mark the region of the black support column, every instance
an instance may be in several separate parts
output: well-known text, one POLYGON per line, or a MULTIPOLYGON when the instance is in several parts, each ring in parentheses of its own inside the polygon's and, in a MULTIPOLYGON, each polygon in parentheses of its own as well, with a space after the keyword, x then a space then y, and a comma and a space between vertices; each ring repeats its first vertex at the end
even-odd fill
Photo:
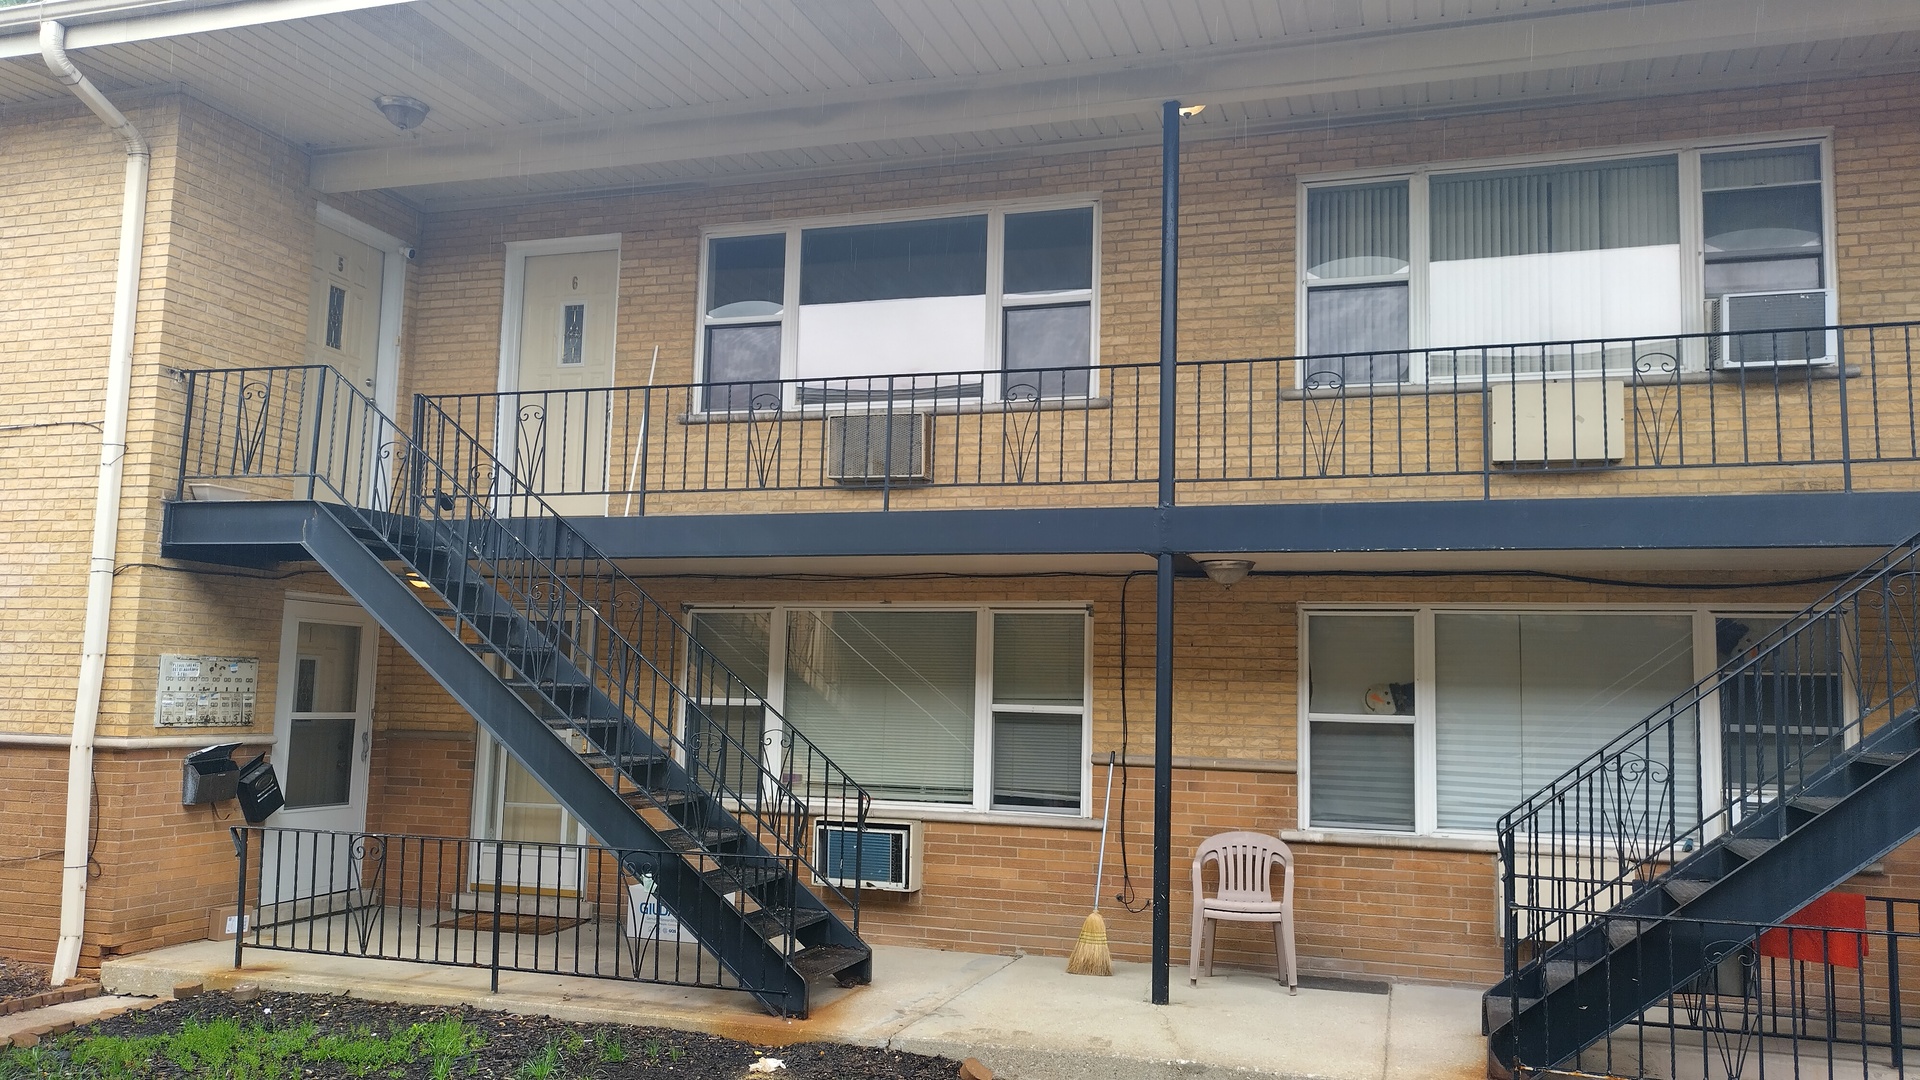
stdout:
MULTIPOLYGON (((1170 932, 1172 701, 1174 552, 1167 550, 1163 541, 1157 553, 1153 844, 1152 945, 1152 1003, 1169 1004, 1170 932)), ((1163 198, 1162 202, 1158 500, 1162 520, 1159 535, 1165 537, 1166 514, 1175 506, 1175 449, 1177 394, 1176 340, 1180 137, 1181 104, 1170 100, 1163 105, 1163 198)))

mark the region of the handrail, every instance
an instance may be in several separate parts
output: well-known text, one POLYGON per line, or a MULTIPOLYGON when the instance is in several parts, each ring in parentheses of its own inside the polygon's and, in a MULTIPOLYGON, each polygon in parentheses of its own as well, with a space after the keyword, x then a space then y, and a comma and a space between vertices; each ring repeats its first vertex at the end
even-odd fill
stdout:
MULTIPOLYGON (((1914 371, 1917 322, 1871 322, 1738 333, 1714 332, 1416 348, 1387 352, 1185 360, 1177 364, 1176 482, 1194 498, 1242 499, 1232 488, 1260 484, 1297 498, 1326 480, 1426 478, 1435 482, 1414 497, 1493 499, 1556 494, 1553 478, 1581 474, 1819 465, 1850 491, 1857 463, 1920 461, 1920 372, 1914 371)), ((594 514, 711 513, 713 496, 750 492, 768 510, 815 510, 821 491, 863 508, 929 504, 928 488, 978 488, 980 499, 1016 499, 1021 491, 1075 486, 1092 499, 1121 503, 1151 501, 1159 476, 1158 364, 1124 362, 1033 370, 847 375, 439 395, 428 399, 542 493, 606 497, 594 514)))
MULTIPOLYGON (((1561 939, 1665 873, 1667 867, 1750 818, 1762 815, 1797 795, 1843 750, 1880 724, 1904 716, 1920 704, 1920 534, 1897 545, 1722 664, 1707 676, 1524 799, 1498 820, 1506 973, 1515 974, 1526 945, 1541 946, 1561 939), (1701 728, 1714 716, 1737 752, 1708 761, 1701 728), (1759 712, 1753 731, 1729 723, 1728 713, 1743 708, 1759 712), (1718 792, 1688 780, 1721 773, 1718 792)), ((1784 831, 1785 817, 1775 814, 1769 827, 1784 831)))
MULTIPOLYGON (((337 371, 316 365, 189 372, 181 483, 230 480, 255 495, 317 499, 349 507, 451 611, 457 630, 490 643, 523 685, 535 691, 576 748, 597 754, 634 782, 655 808, 677 812, 691 847, 723 866, 743 858, 724 849, 731 819, 747 823, 746 837, 811 870, 828 893, 848 905, 858 934, 860 885, 844 891, 807 852, 814 803, 851 808, 861 837, 871 796, 640 586, 589 543, 569 521, 429 402, 417 409, 420 439, 400 428, 337 371), (695 793, 659 793, 631 775, 649 764, 654 746, 681 763, 695 783, 695 793), (458 600, 475 570, 509 606, 507 613, 458 600), (765 733, 749 741, 725 722, 722 709, 759 714, 765 733), (583 681, 614 704, 620 717, 596 716, 579 692, 583 681), (631 613, 618 624, 601 609, 631 613), (689 794, 705 797, 690 808, 681 801, 689 794)), ((603 776, 618 795, 636 796, 603 776)))

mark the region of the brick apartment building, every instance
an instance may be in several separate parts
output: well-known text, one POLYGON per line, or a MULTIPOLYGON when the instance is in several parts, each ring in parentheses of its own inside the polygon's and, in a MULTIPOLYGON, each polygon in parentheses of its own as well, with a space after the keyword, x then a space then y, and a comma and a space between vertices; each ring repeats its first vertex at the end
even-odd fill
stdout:
MULTIPOLYGON (((1920 325, 1920 10, 1881 0, 1794 7, 1750 0, 1085 4, 542 2, 45 2, 0 9, 0 358, 10 415, 0 427, 0 768, 0 953, 55 960, 63 894, 86 882, 66 966, 201 938, 234 901, 233 802, 182 806, 182 758, 214 742, 269 755, 291 802, 268 826, 325 832, 630 846, 606 834, 623 766, 592 726, 532 664, 524 631, 537 629, 594 702, 620 706, 718 811, 747 819, 818 784, 854 782, 810 816, 870 817, 907 888, 861 891, 859 940, 1064 954, 1091 901, 1110 755, 1121 757, 1105 891, 1152 897, 1155 751, 1169 751, 1172 956, 1185 960, 1190 854, 1208 834, 1244 827, 1282 836, 1297 855, 1300 967, 1313 975, 1491 985, 1504 976, 1500 816, 1635 725, 1798 626, 1802 610, 1920 527, 1914 328, 1920 325), (1164 101, 1206 106, 1178 126, 1177 353, 1163 369, 1164 101), (435 570, 487 577, 512 614, 477 612, 435 570), (126 380, 125 451, 112 444, 116 364, 126 380), (110 98, 137 136, 88 111, 87 92, 110 98), (1170 707, 1156 707, 1156 649, 1170 657, 1170 707), (1164 563, 1173 630, 1155 626, 1164 563), (74 754, 92 795, 69 806, 74 754), (119 253, 130 190, 139 242, 119 253)), ((1729 810, 1728 785, 1786 729, 1722 695, 1686 714, 1664 789, 1678 829, 1729 810)), ((1786 673, 1838 703, 1800 718, 1851 744, 1883 724, 1828 654, 1786 673)), ((766 849, 811 896, 826 853, 813 823, 766 849)), ((1903 846, 1850 888, 1920 896, 1920 855, 1903 846)), ((1117 956, 1154 956, 1151 913, 1104 903, 1117 956)), ((571 863, 516 878, 523 895, 578 898, 571 863)), ((1271 964, 1265 932, 1227 929, 1222 962, 1271 964)))

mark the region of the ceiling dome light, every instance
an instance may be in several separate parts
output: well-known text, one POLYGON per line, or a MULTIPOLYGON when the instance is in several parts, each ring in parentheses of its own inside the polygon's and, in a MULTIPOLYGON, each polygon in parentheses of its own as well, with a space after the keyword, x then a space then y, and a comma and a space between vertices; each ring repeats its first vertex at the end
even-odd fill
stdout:
POLYGON ((373 103, 392 125, 403 132, 418 126, 430 112, 430 106, 414 97, 400 95, 382 95, 373 99, 373 103))
POLYGON ((1245 578, 1255 565, 1251 560, 1237 559, 1211 559, 1199 561, 1199 565, 1210 579, 1218 584, 1229 587, 1245 578))

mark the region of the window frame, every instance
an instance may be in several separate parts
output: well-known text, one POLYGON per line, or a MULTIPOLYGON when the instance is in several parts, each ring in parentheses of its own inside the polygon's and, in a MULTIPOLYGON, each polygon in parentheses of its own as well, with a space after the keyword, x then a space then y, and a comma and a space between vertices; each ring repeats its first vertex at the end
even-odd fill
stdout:
MULTIPOLYGON (((1480 842, 1497 835, 1491 822, 1487 831, 1438 829, 1437 729, 1436 724, 1435 615, 1446 614, 1523 615, 1688 615, 1692 621, 1691 645, 1694 684, 1710 676, 1718 666, 1714 621, 1730 615, 1792 619, 1804 610, 1775 604, 1519 604, 1497 605, 1465 603, 1408 604, 1376 603, 1301 603, 1296 605, 1297 670, 1296 691, 1297 828, 1304 832, 1480 842), (1415 730, 1414 789, 1415 827, 1410 831, 1352 825, 1318 826, 1311 823, 1311 723, 1405 723, 1411 720, 1415 730), (1313 615, 1413 617, 1414 626, 1415 710, 1413 716, 1309 713, 1311 665, 1309 620, 1313 615)), ((1721 809, 1723 755, 1718 694, 1704 697, 1696 713, 1700 723, 1698 778, 1704 812, 1710 816, 1721 809)), ((1855 709, 1852 680, 1842 679, 1848 710, 1855 709)), ((1623 732, 1633 721, 1627 720, 1618 729, 1623 732)))
MULTIPOLYGON (((845 612, 972 612, 976 615, 972 763, 973 799, 965 804, 876 798, 872 804, 875 812, 1011 816, 1046 822, 1091 820, 1094 609, 1090 603, 1026 601, 1001 603, 773 603, 730 602, 685 604, 682 611, 689 624, 702 613, 729 611, 769 612, 767 686, 763 694, 771 711, 764 719, 765 739, 784 742, 786 646, 788 613, 810 611, 845 612), (1004 808, 993 805, 993 737, 995 702, 993 690, 994 616, 999 613, 1080 615, 1084 620, 1082 648, 1083 686, 1080 707, 1079 791, 1077 809, 1004 808)), ((1076 711, 1070 707, 1048 705, 1043 707, 1017 706, 1010 710, 1062 715, 1076 711)), ((684 738, 685 715, 675 721, 680 735, 684 738)), ((682 686, 687 685, 687 673, 682 671, 682 686)))
MULTIPOLYGON (((1428 186, 1433 177, 1520 168, 1606 162, 1641 157, 1673 155, 1678 158, 1680 279, 1683 295, 1699 298, 1681 303, 1681 334, 1707 334, 1720 328, 1706 325, 1704 210, 1700 162, 1702 154, 1811 145, 1819 149, 1822 229, 1821 263, 1830 322, 1840 305, 1833 157, 1833 128, 1814 128, 1761 134, 1630 144, 1573 151, 1449 160, 1406 166, 1300 174, 1295 191, 1294 328, 1295 356, 1308 357, 1307 282, 1308 193, 1316 188, 1399 181, 1408 183, 1408 274, 1346 279, 1315 286, 1323 288, 1405 281, 1408 289, 1408 377, 1402 381, 1364 384, 1347 389, 1478 386, 1480 376, 1429 376, 1430 313, 1431 223, 1428 186)), ((1489 380, 1600 377, 1602 372, 1578 370, 1488 375, 1489 380)), ((1691 371, 1707 369, 1704 338, 1683 343, 1682 369, 1691 371)), ((1305 364, 1296 365, 1296 389, 1305 388, 1305 364)), ((1528 342, 1475 342, 1470 345, 1532 344, 1528 342)))
MULTIPOLYGON (((1037 198, 961 203, 854 214, 818 216, 703 226, 700 233, 695 312, 693 383, 703 390, 692 414, 721 416, 743 412, 738 409, 708 409, 705 397, 709 330, 715 327, 777 325, 780 329, 781 410, 837 414, 884 409, 885 403, 854 400, 828 403, 799 401, 794 382, 797 378, 802 239, 806 230, 984 216, 987 222, 983 372, 978 400, 943 394, 922 403, 929 408, 952 408, 959 404, 995 404, 1005 401, 1005 312, 1009 310, 1085 303, 1089 310, 1088 388, 1084 398, 1098 397, 1101 342, 1102 203, 1096 192, 1037 198), (1042 293, 1007 294, 1004 289, 1005 221, 1009 215, 1069 209, 1090 209, 1092 216, 1090 288, 1042 293), (713 240, 774 235, 785 236, 781 309, 777 314, 715 317, 708 315, 713 240)), ((889 372, 877 371, 866 374, 884 378, 889 372)))

